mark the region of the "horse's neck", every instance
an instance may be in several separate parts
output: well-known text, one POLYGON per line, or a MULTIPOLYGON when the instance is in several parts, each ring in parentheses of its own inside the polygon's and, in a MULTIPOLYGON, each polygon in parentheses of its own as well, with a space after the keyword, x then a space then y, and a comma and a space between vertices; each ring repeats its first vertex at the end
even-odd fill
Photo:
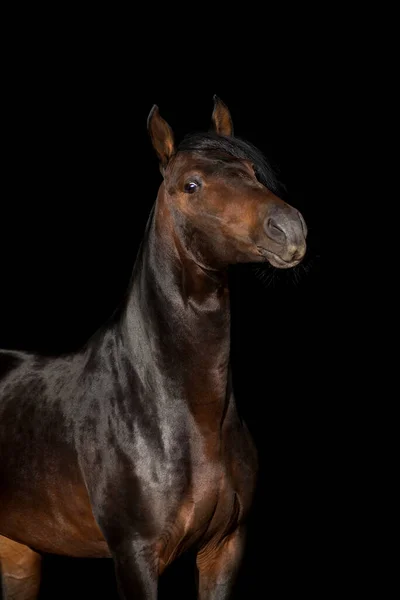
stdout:
POLYGON ((220 405, 225 402, 229 366, 230 326, 229 294, 226 276, 214 273, 209 274, 200 267, 172 241, 171 232, 156 210, 146 230, 146 237, 136 261, 129 297, 123 317, 122 325, 134 366, 140 378, 147 382, 154 377, 153 385, 167 385, 175 390, 178 396, 182 394, 193 406, 220 405))

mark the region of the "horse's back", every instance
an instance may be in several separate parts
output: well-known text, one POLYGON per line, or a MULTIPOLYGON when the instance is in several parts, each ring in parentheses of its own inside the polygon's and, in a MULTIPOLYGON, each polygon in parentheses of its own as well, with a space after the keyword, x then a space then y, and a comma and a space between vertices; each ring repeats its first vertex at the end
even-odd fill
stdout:
POLYGON ((84 357, 79 354, 73 354, 62 357, 44 356, 32 353, 10 350, 0 350, 0 412, 7 405, 12 404, 17 412, 19 407, 31 404, 44 409, 47 404, 52 411, 60 400, 67 406, 74 394, 74 390, 84 369, 84 357))
POLYGON ((29 361, 30 355, 26 353, 22 352, 0 349, 0 390, 1 388, 2 381, 6 378, 8 374, 13 372, 19 367, 24 364, 25 361, 29 361))
MULTIPOLYGON (((71 369, 68 368, 68 362, 25 352, 2 350, 0 354, 0 443, 14 434, 13 443, 20 438, 23 433, 33 432, 33 426, 35 426, 35 437, 38 437, 40 430, 54 422, 56 417, 59 421, 58 409, 60 397, 67 396, 66 391, 71 384, 72 376, 71 369)), ((30 439, 29 434, 26 439, 30 439)))

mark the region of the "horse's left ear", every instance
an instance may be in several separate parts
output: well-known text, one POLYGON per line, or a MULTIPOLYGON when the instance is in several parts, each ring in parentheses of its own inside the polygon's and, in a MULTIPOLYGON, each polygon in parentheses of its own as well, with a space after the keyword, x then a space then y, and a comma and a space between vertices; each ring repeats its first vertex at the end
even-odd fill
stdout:
POLYGON ((152 144, 157 154, 160 161, 160 167, 162 173, 164 171, 170 159, 175 152, 174 138, 172 130, 166 121, 160 116, 158 106, 154 105, 149 114, 147 124, 148 130, 151 138, 152 144))
POLYGON ((213 127, 216 133, 220 135, 233 136, 233 124, 229 109, 223 101, 214 94, 214 109, 212 115, 212 121, 213 127))

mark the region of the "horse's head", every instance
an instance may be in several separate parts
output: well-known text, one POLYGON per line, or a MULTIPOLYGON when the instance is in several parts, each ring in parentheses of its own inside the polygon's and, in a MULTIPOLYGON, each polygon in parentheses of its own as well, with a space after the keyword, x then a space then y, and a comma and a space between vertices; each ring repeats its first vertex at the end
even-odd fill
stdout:
POLYGON ((164 180, 160 193, 163 202, 172 216, 174 232, 183 247, 201 266, 212 269, 219 269, 238 262, 259 262, 267 259, 274 267, 287 268, 297 265, 305 255, 307 229, 301 213, 282 200, 268 188, 269 167, 259 152, 251 145, 234 137, 231 117, 227 106, 215 96, 212 116, 213 132, 189 136, 176 150, 172 130, 159 113, 157 105, 152 108, 148 120, 148 127, 152 142, 160 161, 160 167, 164 180))

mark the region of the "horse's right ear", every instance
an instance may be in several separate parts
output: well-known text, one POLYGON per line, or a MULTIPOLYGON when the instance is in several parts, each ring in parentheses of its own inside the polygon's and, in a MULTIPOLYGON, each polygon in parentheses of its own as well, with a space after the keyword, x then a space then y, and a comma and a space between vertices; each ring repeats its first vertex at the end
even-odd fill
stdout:
POLYGON ((212 115, 212 122, 213 128, 216 133, 220 135, 229 136, 233 136, 233 125, 231 115, 229 110, 226 104, 215 94, 213 98, 214 102, 214 109, 212 115))
POLYGON ((160 162, 161 173, 164 171, 170 159, 175 152, 174 138, 172 130, 166 121, 160 116, 158 106, 154 105, 149 114, 147 124, 148 129, 152 143, 160 162))

